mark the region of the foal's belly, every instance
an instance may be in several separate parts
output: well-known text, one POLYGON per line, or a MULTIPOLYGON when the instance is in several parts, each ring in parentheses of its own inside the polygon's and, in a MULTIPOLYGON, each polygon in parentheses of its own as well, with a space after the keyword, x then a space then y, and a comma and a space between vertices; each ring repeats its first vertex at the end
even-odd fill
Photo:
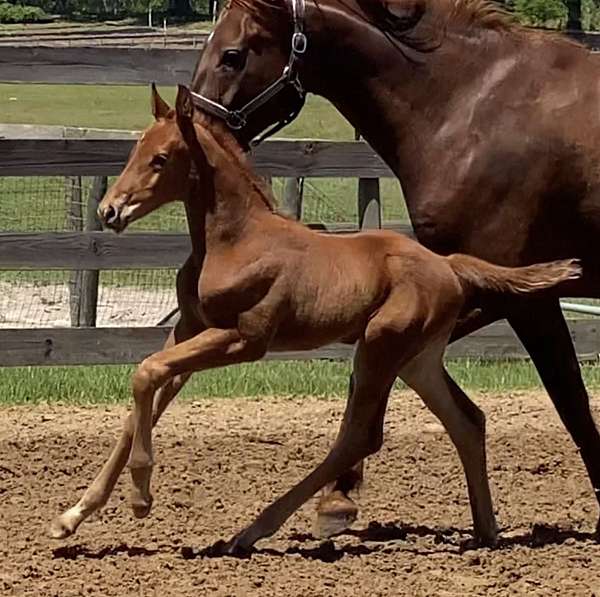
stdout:
POLYGON ((336 342, 354 343, 362 334, 371 315, 376 311, 381 301, 378 287, 367 284, 322 284, 314 287, 309 283, 292 296, 292 304, 288 316, 280 324, 274 340, 275 344, 274 350, 294 348, 304 350, 316 348, 336 342))

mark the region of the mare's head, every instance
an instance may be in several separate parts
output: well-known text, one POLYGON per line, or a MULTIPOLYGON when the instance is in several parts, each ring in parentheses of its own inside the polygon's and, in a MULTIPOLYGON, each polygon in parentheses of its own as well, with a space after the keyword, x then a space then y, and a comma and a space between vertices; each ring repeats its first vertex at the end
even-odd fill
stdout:
POLYGON ((103 223, 117 232, 121 232, 132 222, 153 211, 165 203, 178 200, 186 200, 190 192, 190 181, 189 177, 191 164, 190 153, 184 137, 184 126, 190 126, 193 113, 193 107, 187 91, 181 88, 177 98, 177 106, 174 111, 161 97, 153 84, 152 89, 152 111, 155 121, 140 137, 132 151, 126 166, 99 205, 98 214, 103 223))
MULTIPOLYGON (((232 110, 239 110, 281 77, 290 57, 293 31, 290 0, 229 0, 208 40, 194 74, 192 85, 192 90, 232 110)), ((303 100, 291 85, 282 90, 273 98, 249 117, 247 126, 235 134, 240 141, 246 142, 270 125, 282 120, 292 112, 301 109, 303 100)))

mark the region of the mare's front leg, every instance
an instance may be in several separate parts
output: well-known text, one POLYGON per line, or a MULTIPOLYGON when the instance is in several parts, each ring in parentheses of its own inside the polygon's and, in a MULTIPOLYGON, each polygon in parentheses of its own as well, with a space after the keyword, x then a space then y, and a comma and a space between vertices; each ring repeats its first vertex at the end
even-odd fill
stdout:
POLYGON ((134 409, 133 414, 133 441, 128 463, 131 472, 132 482, 131 507, 136 517, 144 517, 150 512, 152 501, 150 490, 150 481, 153 464, 152 455, 152 397, 157 388, 162 386, 175 376, 188 375, 192 372, 225 366, 238 363, 258 360, 264 356, 268 342, 261 339, 249 340, 241 335, 238 329, 224 329, 210 328, 192 338, 149 357, 142 362, 133 376, 134 409))

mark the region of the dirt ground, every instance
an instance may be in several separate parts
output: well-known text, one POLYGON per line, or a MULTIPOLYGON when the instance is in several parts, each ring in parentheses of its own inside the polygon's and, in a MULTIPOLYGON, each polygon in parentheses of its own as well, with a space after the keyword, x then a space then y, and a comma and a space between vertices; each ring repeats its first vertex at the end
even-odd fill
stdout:
MULTIPOLYGON (((600 595, 600 547, 591 537, 598 509, 577 452, 567 438, 545 395, 528 393, 476 396, 488 416, 489 466, 502 537, 500 548, 464 551, 460 548, 469 537, 470 517, 462 473, 452 446, 434 419, 411 394, 398 394, 392 401, 386 423, 386 441, 382 452, 368 461, 367 481, 358 498, 363 509, 353 531, 326 543, 310 536, 314 500, 293 516, 277 535, 261 543, 250 559, 205 557, 201 551, 220 538, 228 538, 265 505, 317 464, 332 441, 343 406, 342 400, 205 400, 173 406, 156 432, 155 507, 149 519, 136 521, 126 505, 128 475, 124 475, 107 507, 65 542, 55 542, 45 537, 47 522, 62 509, 74 502, 99 468, 119 428, 124 408, 69 409, 62 407, 11 408, 0 411, 0 594, 10 596, 139 596, 258 595, 264 596, 421 595, 450 596, 481 595, 600 595)), ((595 412, 600 413, 600 400, 594 399, 595 412)))

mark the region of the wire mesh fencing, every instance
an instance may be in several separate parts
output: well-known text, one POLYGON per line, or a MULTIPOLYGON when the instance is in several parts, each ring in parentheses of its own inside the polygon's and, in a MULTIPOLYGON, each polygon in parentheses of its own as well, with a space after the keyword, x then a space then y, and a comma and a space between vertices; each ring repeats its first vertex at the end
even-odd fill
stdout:
MULTIPOLYGON (((81 313, 84 291, 90 275, 97 277, 91 283, 96 286, 93 326, 155 326, 169 316, 176 307, 175 282, 176 270, 158 269, 134 270, 105 270, 98 272, 47 270, 0 271, 0 328, 34 328, 90 325, 85 315, 81 313)), ((0 177, 0 232, 56 232, 96 230, 100 228, 95 216, 97 203, 112 180, 84 177, 0 177)), ((311 223, 357 223, 356 179, 314 179, 304 181, 302 208, 303 221, 311 223)), ((172 203, 130 225, 131 231, 188 232, 182 203, 172 203)), ((382 195, 385 212, 387 204, 397 209, 393 214, 389 209, 386 218, 403 219, 403 203, 398 194, 399 189, 383 187, 382 195)), ((281 203, 285 180, 277 178, 272 181, 275 198, 281 203)))

